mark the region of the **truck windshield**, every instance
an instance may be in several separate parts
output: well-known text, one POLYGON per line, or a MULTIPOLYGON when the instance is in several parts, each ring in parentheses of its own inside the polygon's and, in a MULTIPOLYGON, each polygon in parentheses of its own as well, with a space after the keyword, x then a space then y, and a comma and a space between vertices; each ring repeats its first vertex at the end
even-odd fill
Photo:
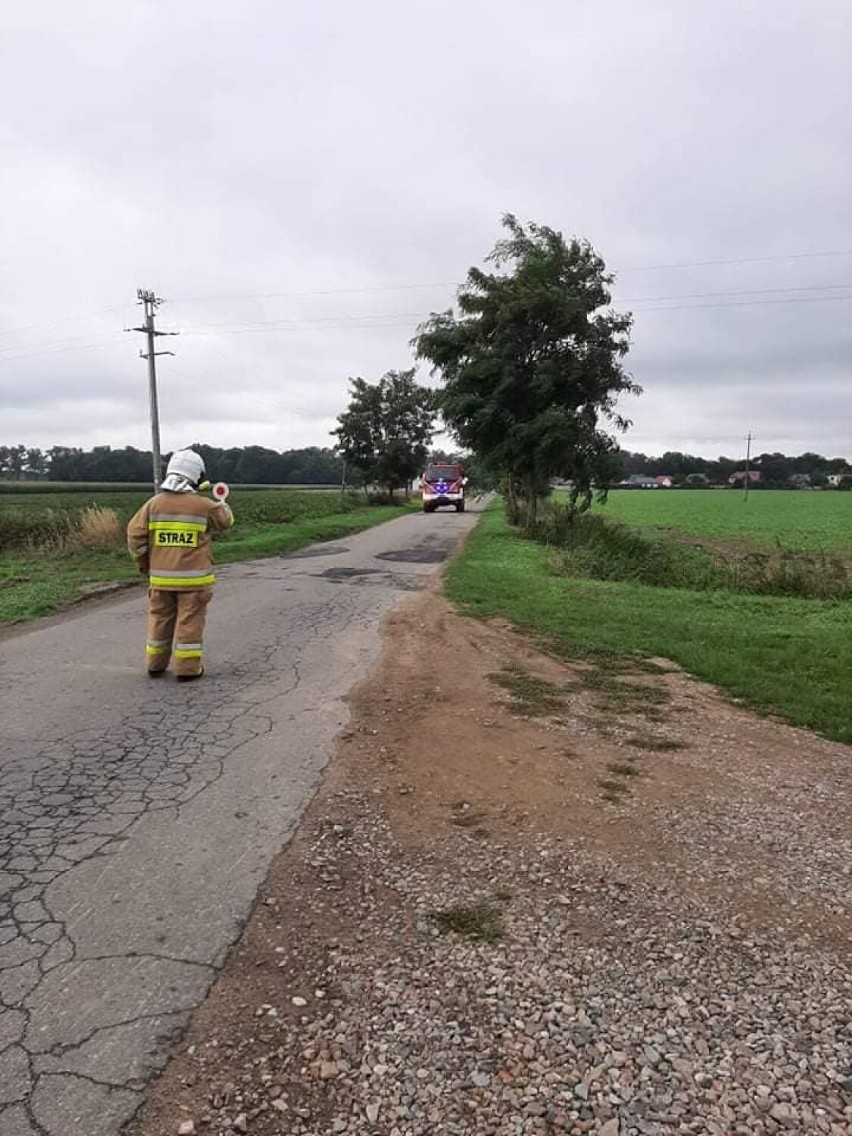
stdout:
POLYGON ((459 467, 455 466, 436 465, 427 467, 425 475, 425 480, 431 483, 440 481, 453 482, 459 479, 461 475, 459 467))

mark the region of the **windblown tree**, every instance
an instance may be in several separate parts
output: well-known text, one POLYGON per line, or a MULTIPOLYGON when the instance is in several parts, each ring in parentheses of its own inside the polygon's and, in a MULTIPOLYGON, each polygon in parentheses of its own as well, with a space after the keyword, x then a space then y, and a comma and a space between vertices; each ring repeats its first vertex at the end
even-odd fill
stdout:
POLYGON ((348 409, 338 417, 338 427, 332 432, 339 439, 336 448, 350 466, 360 473, 365 483, 382 486, 391 497, 395 488, 406 486, 423 469, 433 433, 436 414, 434 392, 415 383, 415 370, 389 371, 375 384, 370 384, 361 378, 350 379, 351 399, 348 409))
POLYGON ((610 311, 612 277, 590 244, 536 224, 522 225, 509 213, 502 218, 508 236, 497 243, 488 259, 495 272, 472 267, 458 293, 458 311, 432 315, 418 330, 414 343, 417 356, 429 362, 444 384, 438 396, 442 417, 459 441, 504 480, 510 518, 530 528, 535 522, 538 501, 548 493, 552 477, 563 477, 573 482, 572 508, 589 508, 596 484, 605 485, 618 444, 605 428, 622 432, 630 423, 616 411, 618 397, 641 391, 621 367, 628 348, 632 316, 610 311))

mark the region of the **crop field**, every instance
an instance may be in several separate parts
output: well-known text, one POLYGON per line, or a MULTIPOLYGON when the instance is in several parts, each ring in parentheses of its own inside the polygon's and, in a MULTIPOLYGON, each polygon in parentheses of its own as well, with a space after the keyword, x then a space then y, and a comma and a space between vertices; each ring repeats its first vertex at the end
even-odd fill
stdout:
MULTIPOLYGON (((113 508, 123 517, 129 517, 152 493, 148 485, 88 484, 66 483, 45 488, 41 486, 0 482, 0 518, 12 512, 33 515, 50 512, 77 513, 90 506, 113 508)), ((322 508, 319 504, 308 505, 308 500, 317 501, 332 498, 339 503, 341 491, 339 487, 269 486, 241 486, 232 487, 229 501, 236 507, 237 501, 242 510, 250 515, 254 512, 266 515, 281 507, 322 508)))
MULTIPOLYGON (((151 494, 147 487, 93 486, 74 486, 69 489, 6 493, 0 487, 0 550, 48 542, 54 534, 59 541, 85 510, 93 508, 113 510, 122 526, 151 494)), ((348 512, 364 502, 351 492, 343 496, 340 490, 275 487, 253 488, 240 486, 232 490, 229 501, 243 529, 266 524, 284 524, 304 519, 348 512)))
MULTIPOLYGON (((32 618, 74 602, 93 585, 134 583, 138 579, 125 549, 124 531, 128 518, 151 495, 147 487, 79 486, 68 489, 4 493, 0 484, 0 623, 32 618)), ((332 489, 238 486, 228 498, 236 517, 235 527, 215 543, 215 560, 221 564, 244 559, 282 554, 314 542, 333 539, 359 531, 404 513, 412 505, 368 505, 361 493, 332 489)))
POLYGON ((719 541, 731 541, 762 549, 780 547, 795 552, 824 553, 852 550, 852 492, 759 490, 750 492, 747 501, 739 490, 662 490, 617 490, 610 493, 606 504, 598 507, 606 517, 661 534, 678 532, 719 541))

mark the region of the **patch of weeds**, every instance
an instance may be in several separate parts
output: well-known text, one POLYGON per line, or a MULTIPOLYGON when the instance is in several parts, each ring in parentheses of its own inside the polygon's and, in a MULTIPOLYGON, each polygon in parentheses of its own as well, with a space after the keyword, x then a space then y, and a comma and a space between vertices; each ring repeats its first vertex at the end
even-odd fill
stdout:
POLYGON ((608 650, 572 643, 551 644, 553 653, 562 658, 585 665, 578 666, 578 681, 575 688, 605 695, 608 701, 598 704, 597 709, 616 714, 636 713, 653 716, 656 708, 661 707, 670 700, 669 692, 663 687, 635 681, 636 675, 663 675, 667 670, 650 659, 637 655, 623 655, 608 650))
POLYGON ((596 668, 588 671, 584 676, 584 682, 587 688, 613 695, 619 698, 646 704, 661 704, 667 701, 669 697, 668 693, 664 688, 626 680, 616 672, 606 671, 596 668))
POLYGON ((600 794, 600 798, 608 803, 617 804, 621 804, 623 799, 622 792, 612 789, 606 789, 600 794))
POLYGON ((432 912, 430 916, 442 934, 453 932, 469 938, 490 942, 498 941, 503 936, 502 911, 494 902, 483 900, 472 904, 458 904, 442 910, 432 912))
POLYGON ((599 795, 601 799, 609 803, 618 805, 623 803, 625 797, 631 796, 631 791, 627 784, 623 779, 617 780, 610 778, 604 778, 597 781, 598 787, 602 790, 599 795))
POLYGON ((652 706, 637 707, 635 712, 641 716, 649 723, 660 725, 666 722, 666 716, 660 708, 652 706))
POLYGON ((628 762, 621 762, 616 761, 608 763, 607 768, 608 772, 621 777, 636 777, 640 775, 640 771, 632 764, 628 762))
POLYGON ((685 744, 672 739, 656 738, 652 736, 637 735, 626 739, 626 744, 634 747, 653 752, 672 752, 684 749, 685 744))
POLYGON ((672 673, 672 668, 669 666, 665 666, 650 659, 640 656, 629 656, 629 665, 630 669, 646 674, 653 675, 664 675, 672 673))
POLYGON ((515 665, 503 667, 500 672, 489 675, 491 680, 508 691, 512 700, 512 712, 518 716, 529 717, 538 717, 551 715, 564 708, 563 690, 548 681, 537 678, 515 665))
POLYGON ((618 794, 622 794, 628 791, 626 787, 622 782, 609 779, 600 779, 597 783, 600 788, 606 791, 618 794))
POLYGON ((479 825, 487 819, 487 814, 481 811, 477 811, 467 802, 458 802, 453 807, 453 814, 451 818, 451 823, 458 827, 469 828, 473 828, 479 825))
POLYGON ((598 710, 617 715, 637 714, 656 721, 663 721, 662 707, 669 701, 669 695, 666 689, 632 681, 626 681, 615 673, 595 668, 584 673, 583 682, 587 689, 602 696, 604 700, 597 701, 595 705, 598 710))

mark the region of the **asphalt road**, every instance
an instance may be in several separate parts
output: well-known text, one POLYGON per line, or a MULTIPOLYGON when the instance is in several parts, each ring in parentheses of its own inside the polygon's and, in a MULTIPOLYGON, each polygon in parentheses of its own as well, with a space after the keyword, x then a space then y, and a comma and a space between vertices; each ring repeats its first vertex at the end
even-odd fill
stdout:
POLYGON ((366 675, 380 648, 380 621, 408 591, 421 587, 475 521, 475 514, 409 515, 364 533, 284 557, 222 568, 208 620, 207 675, 198 683, 177 684, 170 676, 153 682, 144 673, 145 602, 143 592, 0 641, 0 1136, 115 1136, 138 1108, 150 1075, 164 1063, 171 1039, 207 991, 240 931, 269 863, 299 822, 346 717, 343 695, 366 675))

